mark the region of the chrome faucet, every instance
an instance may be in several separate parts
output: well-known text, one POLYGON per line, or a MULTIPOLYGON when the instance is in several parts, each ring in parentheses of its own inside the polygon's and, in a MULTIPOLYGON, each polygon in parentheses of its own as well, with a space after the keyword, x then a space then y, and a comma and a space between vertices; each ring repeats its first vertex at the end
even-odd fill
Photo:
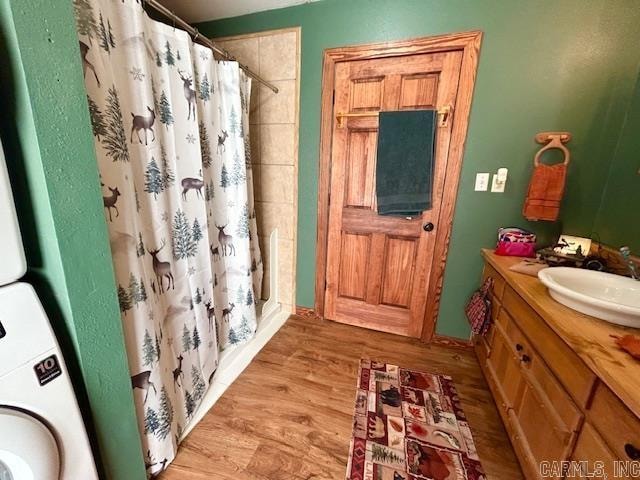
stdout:
POLYGON ((632 278, 636 280, 640 280, 640 273, 638 272, 638 268, 634 261, 631 258, 631 252, 629 246, 622 246, 619 250, 623 260, 626 264, 632 278))

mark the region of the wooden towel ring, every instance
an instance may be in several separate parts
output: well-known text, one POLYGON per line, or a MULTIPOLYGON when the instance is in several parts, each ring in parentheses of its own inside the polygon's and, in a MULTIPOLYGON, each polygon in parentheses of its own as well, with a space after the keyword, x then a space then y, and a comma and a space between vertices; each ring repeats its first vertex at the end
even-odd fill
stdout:
POLYGON ((541 144, 545 144, 536 154, 534 158, 534 166, 540 166, 540 158, 543 152, 550 149, 558 149, 562 151, 564 155, 564 161, 563 163, 565 166, 569 164, 571 155, 569 150, 563 145, 571 140, 571 134, 568 132, 541 132, 535 135, 535 141, 541 144))

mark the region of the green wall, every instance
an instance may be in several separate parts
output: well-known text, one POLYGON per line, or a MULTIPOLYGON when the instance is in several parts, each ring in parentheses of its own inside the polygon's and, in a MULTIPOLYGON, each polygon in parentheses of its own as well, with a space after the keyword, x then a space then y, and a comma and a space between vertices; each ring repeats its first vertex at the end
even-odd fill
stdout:
POLYGON ((101 468, 103 478, 128 480, 145 478, 124 345, 93 144, 71 5, 71 1, 31 0, 0 0, 0 91, 3 101, 0 129, 13 186, 29 267, 26 280, 35 286, 64 351, 76 390, 101 468))
POLYGON ((494 245, 497 227, 517 225, 536 230, 544 243, 560 231, 588 236, 592 231, 613 152, 635 82, 640 52, 637 47, 640 42, 640 4, 634 0, 562 0, 517 1, 491 0, 480 1, 457 0, 328 0, 304 5, 199 24, 198 29, 209 36, 225 36, 293 26, 302 26, 302 58, 300 112, 297 304, 313 306, 314 288, 322 50, 332 47, 480 29, 485 33, 480 61, 437 331, 441 334, 464 337, 469 332, 461 307, 478 283, 481 266, 479 248, 494 245), (533 142, 534 133, 547 130, 568 130, 574 134, 570 146, 573 156, 562 224, 528 224, 520 214, 532 166, 532 158, 539 146, 533 142), (494 172, 500 167, 510 168, 506 193, 473 192, 475 172, 494 172))
POLYGON ((628 245, 636 255, 640 255, 640 106, 640 77, 638 77, 632 103, 628 110, 617 148, 613 157, 608 180, 596 221, 595 229, 604 243, 617 247, 624 245, 628 245))

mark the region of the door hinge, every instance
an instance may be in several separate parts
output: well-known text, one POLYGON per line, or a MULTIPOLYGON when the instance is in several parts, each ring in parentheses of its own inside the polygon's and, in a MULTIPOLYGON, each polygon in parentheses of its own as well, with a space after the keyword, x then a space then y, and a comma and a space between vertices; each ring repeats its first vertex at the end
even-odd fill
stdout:
POLYGON ((332 95, 332 105, 335 105, 335 90, 334 88, 332 95))

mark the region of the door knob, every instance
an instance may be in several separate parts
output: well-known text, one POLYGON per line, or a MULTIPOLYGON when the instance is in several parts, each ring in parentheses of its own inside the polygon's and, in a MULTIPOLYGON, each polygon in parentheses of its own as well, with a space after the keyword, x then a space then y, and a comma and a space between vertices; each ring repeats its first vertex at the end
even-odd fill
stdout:
POLYGON ((435 227, 433 223, 431 222, 429 222, 423 225, 423 230, 427 232, 429 232, 433 231, 435 227))

